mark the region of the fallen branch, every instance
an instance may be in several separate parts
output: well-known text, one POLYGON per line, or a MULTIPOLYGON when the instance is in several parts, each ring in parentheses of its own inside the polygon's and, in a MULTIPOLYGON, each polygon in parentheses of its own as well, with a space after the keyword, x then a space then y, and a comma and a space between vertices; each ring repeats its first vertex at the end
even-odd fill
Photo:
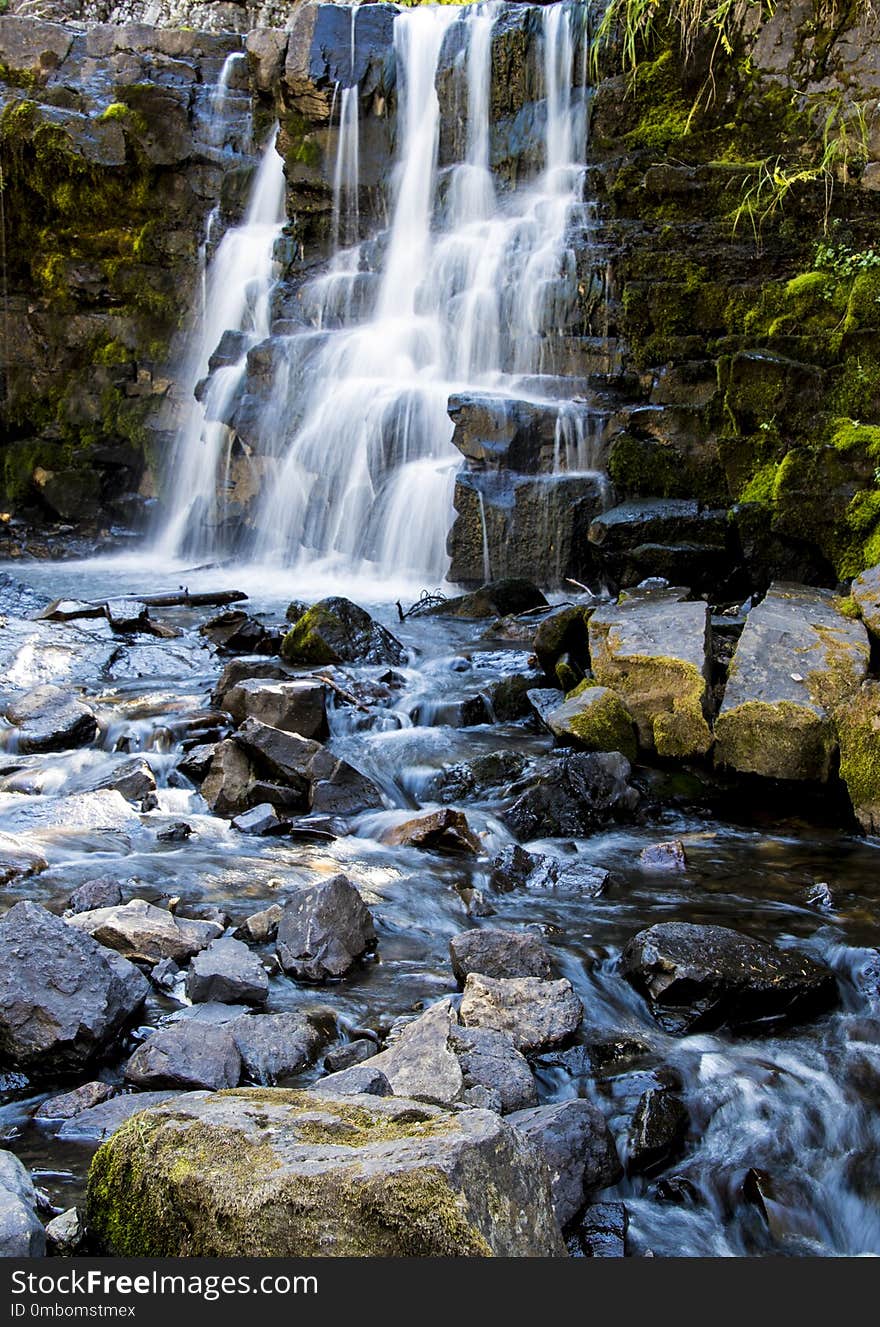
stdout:
POLYGON ((399 600, 396 604, 400 623, 412 616, 417 616, 447 601, 447 596, 438 590, 433 592, 423 590, 418 601, 405 610, 404 610, 399 600))
POLYGON ((355 696, 343 688, 328 676, 320 674, 313 674, 315 679, 327 685, 347 703, 355 707, 359 710, 365 713, 369 713, 369 707, 357 700, 355 696))

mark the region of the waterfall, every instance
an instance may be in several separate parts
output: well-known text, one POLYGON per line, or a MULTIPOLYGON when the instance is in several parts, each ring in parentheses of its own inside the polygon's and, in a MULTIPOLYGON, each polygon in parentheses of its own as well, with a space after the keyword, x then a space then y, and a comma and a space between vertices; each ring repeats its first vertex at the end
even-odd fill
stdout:
MULTIPOLYGON (((507 192, 497 187, 491 171, 492 30, 505 6, 492 2, 466 7, 425 7, 398 12, 393 27, 397 89, 397 147, 391 180, 388 228, 360 241, 360 88, 336 86, 332 103, 337 132, 331 227, 334 251, 325 271, 299 290, 299 305, 309 325, 271 337, 272 388, 261 396, 256 420, 249 416, 247 436, 267 475, 259 504, 251 513, 250 555, 258 562, 421 577, 438 583, 446 573, 456 474, 461 464, 447 407, 450 394, 477 391, 542 401, 541 377, 552 372, 552 344, 577 300, 576 257, 567 237, 571 216, 582 204, 587 115, 582 63, 575 54, 585 6, 550 5, 538 12, 536 82, 543 85, 543 166, 535 179, 507 192), (463 38, 457 71, 466 100, 466 134, 460 161, 438 165, 441 122, 436 76, 457 23, 463 38)), ((165 552, 214 554, 230 547, 220 499, 229 452, 229 427, 247 368, 246 354, 211 373, 204 401, 179 437, 173 492, 179 495, 162 540, 165 552)), ((271 251, 278 215, 271 208, 224 238, 211 266, 203 342, 193 385, 205 374, 208 357, 225 329, 242 327, 246 304, 230 291, 270 285, 271 251), (235 264, 252 264, 246 281, 235 264)), ((560 404, 558 387, 546 404, 559 412, 556 471, 597 469, 595 431, 580 405, 560 404)), ((250 317, 247 349, 269 333, 268 325, 250 317)), ((358 7, 352 10, 350 68, 355 69, 358 7)))

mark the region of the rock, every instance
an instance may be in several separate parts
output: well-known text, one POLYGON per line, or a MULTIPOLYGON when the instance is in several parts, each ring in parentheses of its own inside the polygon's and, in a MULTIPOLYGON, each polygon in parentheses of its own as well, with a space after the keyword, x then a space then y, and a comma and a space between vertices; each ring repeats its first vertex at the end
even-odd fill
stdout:
POLYGON ((395 637, 364 610, 345 598, 333 597, 317 602, 299 618, 284 638, 281 649, 282 657, 289 663, 302 666, 348 663, 379 664, 401 664, 407 657, 405 648, 395 637))
POLYGON ((37 1201, 36 1191, 29 1171, 15 1154, 5 1149, 0 1149, 0 1192, 7 1192, 18 1198, 27 1206, 35 1208, 37 1201))
POLYGON ((651 871, 680 872, 687 870, 687 858, 683 843, 679 840, 671 840, 646 847, 639 853, 639 862, 643 869, 651 871))
POLYGON ((264 93, 274 93, 280 80, 286 56, 288 37, 286 32, 265 28, 256 28, 247 34, 246 48, 249 64, 257 90, 264 93))
POLYGON ((200 743, 194 747, 190 748, 178 762, 177 771, 182 774, 198 787, 208 775, 216 747, 214 743, 200 743))
POLYGON ((462 1070, 457 1057, 449 1044, 451 1031, 458 1021, 449 998, 438 1001, 417 1018, 403 1026, 397 1039, 391 1046, 374 1057, 369 1067, 384 1073, 396 1096, 413 1098, 448 1106, 461 1099, 464 1087, 462 1070))
POLYGON ((610 879, 610 873, 605 869, 583 861, 579 857, 563 859, 541 856, 536 859, 536 865, 523 882, 526 888, 532 891, 547 891, 559 894, 580 895, 584 897, 596 897, 604 891, 610 879))
POLYGON ((524 886, 527 881, 542 864, 552 860, 548 857, 527 851, 517 844, 509 844, 493 857, 490 864, 490 878, 493 889, 501 893, 505 893, 524 886))
POLYGON ((726 690, 715 725, 717 761, 738 771, 789 780, 827 780, 837 744, 832 714, 858 692, 869 665, 868 635, 860 622, 844 616, 831 592, 785 583, 773 583, 764 601, 750 611, 731 664, 726 690))
POLYGON ((224 698, 224 707, 239 724, 252 717, 272 727, 313 739, 323 738, 327 732, 326 703, 326 685, 311 679, 280 681, 252 678, 241 681, 227 691, 224 698))
POLYGON ((34 1210, 13 1193, 0 1187, 0 1258, 29 1258, 44 1257, 46 1249, 45 1231, 34 1210))
POLYGON ((249 680, 295 681, 294 672, 278 659, 231 659, 225 666, 211 694, 211 704, 220 710, 229 712, 228 700, 231 692, 242 683, 249 680))
POLYGON ((515 1112, 508 1121, 522 1132, 544 1157, 551 1172, 554 1209, 561 1228, 567 1226, 581 1210, 594 1193, 615 1183, 622 1177, 623 1171, 614 1142, 601 1111, 585 1098, 575 1099, 515 1112))
POLYGON ((576 1234, 577 1241, 585 1257, 624 1257, 628 1220, 626 1206, 620 1202, 605 1202, 591 1205, 586 1210, 579 1224, 576 1234))
POLYGON ((118 1096, 84 1111, 64 1123, 56 1136, 62 1141, 100 1142, 112 1135, 135 1114, 178 1096, 176 1091, 133 1092, 118 1096))
POLYGON ((711 592, 730 575, 735 563, 735 549, 732 544, 730 523, 726 509, 705 507, 692 499, 640 499, 602 511, 589 525, 588 540, 604 579, 623 586, 634 586, 647 577, 662 577, 674 584, 689 584, 699 592, 711 592))
POLYGON ((280 905, 275 904, 266 909, 250 915, 236 933, 237 938, 248 940, 256 944, 265 943, 275 938, 282 913, 280 905))
POLYGON ((325 1057, 323 1063, 324 1067, 328 1074, 338 1073, 362 1063, 377 1054, 377 1048, 373 1041, 366 1038, 357 1038, 332 1049, 325 1057))
POLYGON ((537 1100, 537 1088, 534 1076, 528 1062, 507 1034, 483 1028, 466 1028, 455 1025, 450 1028, 449 1046, 458 1059, 462 1077, 462 1099, 468 1099, 478 1088, 490 1093, 498 1100, 495 1108, 501 1113, 515 1111, 534 1105, 537 1100))
POLYGON ((116 1090, 111 1084, 95 1080, 64 1094, 48 1098, 40 1105, 35 1113, 35 1119, 65 1120, 73 1118, 80 1113, 109 1099, 116 1090))
POLYGON ((95 880, 87 882, 74 891, 69 900, 69 906, 74 913, 82 913, 115 906, 121 904, 123 895, 121 885, 111 878, 100 877, 95 880))
POLYGON ((559 688, 533 687, 528 690, 526 694, 533 711, 544 727, 549 728, 548 717, 564 703, 564 692, 559 688))
POLYGON ((635 760, 637 752, 636 732, 633 717, 618 696, 606 687, 598 687, 585 681, 567 695, 563 704, 546 714, 544 721, 559 741, 589 751, 610 752, 619 751, 631 761, 635 760))
POLYGON ((16 699, 7 709, 6 716, 9 722, 18 729, 18 750, 24 754, 69 750, 91 744, 98 735, 99 727, 93 711, 89 706, 75 699, 70 692, 54 685, 47 684, 39 687, 16 699))
POLYGON ((269 983, 267 974, 259 960, 241 941, 225 936, 213 941, 194 957, 186 977, 185 989, 188 997, 193 1003, 211 1002, 257 1004, 264 1003, 268 997, 269 983))
POLYGON ((804 1018, 833 1006, 838 996, 834 973, 794 950, 782 951, 771 945, 728 928, 673 922, 655 925, 633 937, 622 951, 620 970, 625 978, 647 999, 659 1024, 673 1033, 689 1033, 726 1025, 733 1027, 804 1018))
POLYGON ((629 782, 632 771, 629 761, 620 753, 581 753, 557 756, 539 767, 537 779, 500 817, 508 827, 520 840, 548 837, 583 837, 609 821, 630 819, 639 806, 640 794, 629 782))
MULTIPOLYGON (((269 726, 251 717, 237 732, 234 740, 250 760, 263 768, 269 776, 291 787, 303 800, 305 809, 324 814, 352 815, 382 805, 382 794, 370 779, 330 752, 322 744, 269 726)), ((209 801, 208 787, 214 773, 214 764, 202 790, 203 796, 209 801)), ((238 790, 241 784, 241 772, 236 769, 234 782, 238 790)))
POLYGON ((171 958, 166 958, 155 964, 150 973, 150 978, 154 985, 160 989, 172 991, 183 974, 179 966, 171 958))
POLYGON ((502 618, 527 612, 533 609, 547 607, 547 600, 534 584, 522 578, 512 577, 488 583, 467 595, 444 601, 433 610, 436 614, 474 620, 492 617, 502 618))
POLYGON ((137 600, 129 599, 108 601, 105 608, 105 614, 112 630, 120 634, 132 634, 140 632, 150 632, 150 615, 147 605, 137 600))
POLYGON ((163 842, 178 843, 187 841, 192 835, 192 828, 187 822, 179 821, 173 823, 165 829, 157 833, 156 837, 159 842, 163 842))
POLYGON ((862 683, 861 687, 849 696, 845 704, 835 710, 835 725, 840 751, 839 774, 846 786, 855 816, 866 834, 880 834, 880 683, 872 679, 862 683))
POLYGON ((589 663, 588 622, 593 610, 592 606, 566 604, 552 610, 543 618, 534 635, 532 646, 539 663, 550 683, 556 685, 558 681, 556 669, 560 658, 567 654, 584 673, 589 663))
POLYGON ((283 969, 300 980, 319 981, 343 976, 364 953, 376 947, 376 935, 372 916, 357 890, 343 874, 301 887, 284 906, 277 933, 277 953, 283 969))
POLYGON ((618 604, 598 607, 589 620, 590 657, 596 682, 616 692, 636 721, 641 744, 665 757, 684 757, 706 753, 713 739, 706 717, 709 706, 709 608, 704 602, 683 603, 672 593, 660 593, 624 597, 618 604))
POLYGON ((874 637, 880 636, 880 564, 864 571, 851 583, 850 595, 858 607, 863 622, 874 637))
POLYGON ((100 790, 93 792, 42 798, 28 798, 6 810, 6 824, 17 833, 35 830, 48 830, 61 836, 86 831, 124 836, 135 833, 141 828, 142 821, 116 790, 100 790))
POLYGON ((321 1035, 308 1017, 296 1011, 284 1013, 239 1017, 231 1026, 232 1035, 241 1058, 244 1075, 251 1082, 263 1085, 272 1085, 284 1078, 300 1072, 313 1062, 321 1042, 321 1035))
POLYGON ((471 971, 491 977, 531 977, 549 979, 553 978, 553 966, 551 958, 539 934, 534 931, 517 931, 496 926, 465 931, 452 938, 449 945, 454 975, 461 986, 471 971))
POLYGON ((248 756, 238 743, 231 739, 227 739, 214 746, 210 765, 201 785, 201 794, 211 811, 217 816, 231 818, 247 811, 250 806, 254 775, 248 756))
POLYGON ((200 633, 213 643, 221 653, 236 654, 277 654, 281 641, 281 633, 275 629, 267 628, 265 624, 240 609, 232 609, 218 614, 200 627, 200 633))
POLYGON ((124 1129, 98 1152, 90 1170, 87 1219, 97 1241, 117 1256, 440 1256, 559 1256, 565 1253, 551 1205, 548 1173, 529 1143, 494 1113, 469 1110, 454 1114, 403 1099, 360 1096, 356 1098, 253 1089, 213 1095, 195 1092, 150 1112, 142 1130, 124 1129))
POLYGON ((232 827, 240 833, 258 836, 264 836, 282 833, 290 827, 290 822, 279 817, 274 807, 268 803, 262 803, 232 818, 232 827))
POLYGON ((23 844, 14 836, 0 833, 0 886, 8 884, 12 881, 40 873, 48 868, 48 863, 41 853, 23 844))
POLYGON ((466 817, 462 812, 450 809, 444 809, 415 817, 384 831, 381 836, 381 841, 392 846, 403 846, 448 853, 478 855, 482 850, 482 845, 471 829, 466 817))
POLYGON ((87 933, 100 943, 132 960, 152 964, 169 957, 179 964, 186 962, 222 934, 223 927, 214 922, 182 919, 141 899, 133 899, 127 904, 79 913, 68 919, 68 926, 87 933))
POLYGON ((627 1142, 627 1174, 651 1174, 679 1156, 683 1150, 689 1124, 689 1116, 686 1106, 679 1096, 665 1088, 652 1088, 643 1093, 637 1105, 629 1130, 627 1142))
POLYGON ((79 1252, 85 1235, 85 1228, 78 1209, 74 1207, 53 1218, 46 1226, 46 1236, 48 1247, 56 1256, 69 1257, 79 1252))
POLYGON ((118 791, 128 802, 139 802, 150 794, 156 792, 157 784, 153 770, 147 761, 139 756, 118 764, 113 771, 92 785, 92 790, 110 789, 118 791))
POLYGON ((229 1025, 207 1025, 186 1021, 154 1033, 134 1052, 125 1065, 125 1078, 139 1088, 206 1088, 212 1090, 235 1087, 239 1082, 241 1071, 241 1057, 229 1025))
POLYGON ((90 936, 81 933, 33 902, 23 901, 11 908, 0 921, 0 1058, 31 1075, 80 1070, 109 1044, 144 1001, 149 989, 147 980, 133 965, 101 948, 90 936))
POLYGON ((369 1064, 360 1064, 328 1075, 318 1080, 313 1090, 322 1094, 354 1096, 363 1094, 382 1097, 394 1095, 390 1082, 382 1071, 369 1064))
POLYGON ((583 1016, 583 1006, 568 980, 546 981, 533 977, 498 979, 472 973, 467 976, 460 1008, 460 1019, 465 1026, 487 1028, 509 1034, 518 1050, 526 1053, 545 1049, 563 1043, 577 1030, 583 1016))

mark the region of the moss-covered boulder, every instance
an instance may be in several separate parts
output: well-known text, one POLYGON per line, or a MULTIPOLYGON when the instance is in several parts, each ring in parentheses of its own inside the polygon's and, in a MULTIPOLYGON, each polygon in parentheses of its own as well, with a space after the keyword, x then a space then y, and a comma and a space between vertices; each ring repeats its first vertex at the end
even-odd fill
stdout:
POLYGON ((846 702, 835 711, 836 728, 840 749, 840 776, 846 785, 855 815, 865 832, 871 834, 880 834, 880 682, 869 680, 847 698, 846 702))
POLYGON ((373 619, 364 609, 342 597, 331 597, 317 603, 299 615, 300 605, 292 606, 298 615, 282 643, 281 655, 288 663, 309 666, 344 663, 399 664, 407 657, 404 647, 387 629, 373 619))
POLYGON ((89 1174, 88 1222, 95 1239, 110 1253, 127 1257, 494 1256, 564 1256, 565 1250, 552 1209, 549 1171, 529 1142, 492 1111, 471 1110, 454 1113, 400 1098, 352 1097, 344 1099, 278 1089, 242 1089, 216 1093, 192 1092, 133 1117, 96 1154, 89 1174))
POLYGON ((866 570, 853 581, 850 594, 853 609, 859 614, 872 635, 880 637, 880 564, 866 570))
POLYGON ((620 751, 631 760, 635 759, 637 751, 636 731, 633 716, 618 696, 606 687, 596 686, 585 680, 567 696, 564 703, 547 716, 547 724, 560 742, 591 751, 620 751))
POLYGON ((778 779, 826 781, 838 742, 832 715, 856 693, 867 672, 869 657, 868 637, 861 622, 845 614, 841 601, 828 591, 784 583, 774 583, 763 602, 751 611, 734 656, 725 693, 715 726, 717 761, 734 769, 778 779))
POLYGON ((590 654, 596 683, 613 690, 625 704, 636 722, 640 744, 666 757, 684 757, 708 752, 713 739, 706 717, 708 710, 708 671, 709 613, 705 602, 682 602, 679 593, 668 591, 634 595, 596 610, 589 623, 590 654))

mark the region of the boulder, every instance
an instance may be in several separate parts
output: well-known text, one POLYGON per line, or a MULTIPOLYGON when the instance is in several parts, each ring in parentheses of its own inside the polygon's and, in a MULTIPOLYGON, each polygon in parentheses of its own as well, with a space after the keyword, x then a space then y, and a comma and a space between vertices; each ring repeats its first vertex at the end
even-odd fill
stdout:
MULTIPOLYGON (((234 739, 250 761, 264 770, 269 777, 291 787, 304 801, 305 807, 315 813, 353 815, 382 805, 382 794, 373 782, 345 761, 334 755, 321 743, 285 732, 250 717, 239 730, 234 739)), ((208 801, 207 786, 213 774, 213 769, 201 790, 208 801)))
POLYGON ((429 794, 431 799, 443 802, 457 802, 467 798, 481 799, 489 794, 491 790, 504 789, 522 775, 526 766, 525 757, 518 752, 498 751, 454 764, 443 769, 431 782, 429 794))
POLYGON ((465 931, 453 937, 449 945, 453 971, 461 986, 471 971, 492 977, 533 977, 547 979, 554 977, 551 957, 539 933, 533 930, 518 931, 499 927, 485 927, 465 931))
POLYGON ((727 510, 723 508, 709 508, 692 499, 642 499, 622 503, 598 514, 589 526, 588 540, 596 562, 607 580, 622 586, 635 586, 646 577, 662 577, 674 584, 689 584, 699 592, 712 592, 730 576, 735 564, 735 553, 727 510))
POLYGON ((178 1095, 176 1091, 149 1091, 128 1093, 114 1097, 105 1102, 81 1112, 63 1124, 56 1137, 64 1141, 89 1142, 100 1142, 112 1135, 133 1116, 150 1107, 157 1105, 178 1095))
POLYGON ((568 980, 548 981, 533 977, 496 979, 472 973, 467 976, 460 1008, 460 1019, 465 1026, 486 1028, 508 1034, 518 1049, 525 1053, 547 1049, 565 1042, 575 1033, 583 1018, 583 1006, 568 980))
POLYGON ((281 642, 281 633, 240 609, 232 609, 220 613, 201 626, 199 630, 222 654, 276 654, 281 642))
POLYGON ((69 1092, 49 1098, 42 1102, 35 1113, 35 1119, 64 1120, 71 1119, 83 1111, 99 1104, 111 1098, 116 1090, 111 1084, 100 1081, 95 1081, 81 1086, 69 1092))
POLYGON ((98 735, 99 725, 91 708, 71 695, 69 691, 47 683, 16 699, 8 708, 6 714, 7 720, 18 729, 18 750, 24 754, 69 750, 91 744, 98 735))
POLYGON ((243 939, 255 944, 264 944, 275 938, 283 910, 280 905, 275 904, 249 916, 236 933, 237 938, 243 939))
POLYGON ((312 1022, 302 1012, 291 1012, 239 1017, 231 1026, 232 1036, 241 1057, 243 1074, 248 1081, 262 1085, 272 1085, 284 1078, 300 1072, 314 1060, 321 1042, 321 1035, 312 1022))
POLYGON ((364 1037, 359 1037, 333 1048, 324 1058, 323 1065, 328 1074, 337 1073, 362 1063, 377 1054, 377 1046, 373 1041, 364 1037))
POLYGON ((168 957, 179 963, 186 962, 222 934, 223 927, 212 921, 196 921, 180 918, 142 899, 133 899, 128 904, 78 913, 66 920, 71 928, 86 932, 106 948, 112 949, 132 960, 153 964, 168 957))
POLYGON ((640 1174, 651 1174, 679 1156, 683 1150, 689 1124, 689 1114, 682 1099, 667 1088, 651 1088, 641 1095, 631 1122, 627 1140, 627 1173, 631 1175, 640 1174))
POLYGON ((509 1116, 509 1121, 529 1139, 545 1159, 551 1172, 554 1209, 561 1228, 567 1226, 582 1209, 594 1193, 615 1183, 622 1177, 623 1171, 612 1135, 600 1110, 584 1097, 518 1111, 509 1116))
POLYGON ((0 921, 0 1061, 34 1075, 80 1070, 108 1046, 144 1001, 150 987, 145 977, 131 964, 33 902, 23 901, 11 908, 0 921))
POLYGON ((837 987, 833 972, 796 951, 781 949, 726 927, 671 922, 655 925, 634 935, 621 953, 620 973, 648 1000, 655 1017, 663 1028, 674 1033, 690 1033, 725 1025, 732 1027, 801 1019, 830 1008, 837 1000, 837 987))
POLYGON ((323 738, 327 732, 326 701, 326 685, 308 678, 286 681, 274 681, 269 679, 249 678, 239 682, 228 690, 224 697, 224 707, 239 725, 249 718, 254 718, 272 727, 313 739, 323 738))
POLYGON ((590 653, 595 682, 616 692, 636 721, 640 744, 664 757, 685 757, 703 754, 711 747, 712 736, 706 716, 709 709, 709 608, 704 602, 681 602, 676 593, 661 592, 623 597, 619 603, 597 608, 589 622, 590 653))
POLYGON ((865 833, 875 835, 880 833, 880 683, 872 679, 862 683, 861 687, 849 696, 845 705, 839 706, 835 713, 835 724, 840 753, 839 774, 847 788, 855 816, 865 833))
POLYGON ((589 751, 610 752, 619 751, 631 761, 635 760, 637 752, 636 730, 633 717, 616 693, 605 687, 595 686, 586 680, 567 695, 563 704, 547 713, 544 721, 559 741, 589 751))
POLYGON ((72 913, 82 913, 115 906, 122 903, 122 888, 118 881, 105 877, 99 877, 80 886, 70 895, 69 904, 72 913))
POLYGON ((127 1062, 124 1070, 126 1079, 138 1088, 203 1088, 215 1090, 237 1086, 241 1073, 241 1057, 229 1024, 215 1025, 186 1021, 153 1033, 137 1049, 127 1062))
POLYGON ((351 663, 374 664, 401 664, 407 657, 405 648, 387 629, 377 622, 364 610, 345 598, 333 597, 318 602, 301 615, 284 638, 281 649, 282 657, 289 663, 299 666, 351 663))
POLYGON ((787 583, 773 583, 764 601, 750 611, 731 664, 726 689, 715 725, 717 762, 745 773, 786 780, 827 780, 838 744, 832 716, 856 694, 868 670, 870 649, 863 623, 843 615, 831 592, 787 583))
POLYGON ((630 782, 631 764, 620 752, 607 753, 578 753, 556 756, 536 767, 537 778, 500 817, 512 832, 521 840, 548 837, 583 837, 611 821, 631 819, 640 804, 640 793, 630 782))
POLYGON ((852 583, 850 593, 858 608, 863 622, 874 637, 880 637, 880 564, 862 572, 852 583))
POLYGON ((38 874, 47 869, 49 863, 42 854, 20 842, 16 836, 0 833, 0 886, 8 884, 12 881, 38 874))
POLYGON ((285 972, 292 973, 298 980, 319 981, 343 976, 359 958, 376 946, 376 935, 372 916, 354 885, 344 875, 340 874, 300 888, 284 906, 278 928, 276 945, 279 960, 285 972))
POLYGON ((537 608, 547 607, 547 600, 541 591, 530 581, 517 577, 510 577, 485 584, 469 594, 457 598, 446 600, 432 610, 436 614, 472 620, 477 620, 491 617, 498 618, 521 614, 537 608))
POLYGON ((87 1220, 96 1240, 112 1254, 129 1257, 496 1256, 565 1256, 552 1206, 548 1172, 530 1143, 493 1112, 467 1110, 453 1114, 405 1099, 370 1097, 351 1098, 265 1089, 243 1089, 211 1095, 194 1092, 140 1116, 137 1127, 123 1128, 98 1151, 89 1174, 87 1220))
POLYGON ((256 778, 247 754, 236 741, 227 738, 214 747, 210 763, 201 785, 201 794, 210 809, 215 815, 231 819, 248 810, 252 804, 252 790, 256 778))
POLYGON ((33 1209, 37 1202, 37 1196, 30 1173, 18 1157, 13 1152, 0 1148, 0 1191, 11 1194, 33 1209))
POLYGON ((268 975, 256 955, 242 942, 231 937, 224 936, 214 940, 203 950, 194 957, 186 976, 185 988, 187 997, 194 1003, 208 1002, 258 1004, 264 1003, 268 997, 269 985, 268 975))
POLYGON ((33 1208, 13 1193, 0 1186, 0 1258, 32 1258, 44 1256, 46 1251, 45 1231, 33 1208))
POLYGON ((112 772, 102 777, 91 786, 93 790, 116 790, 129 802, 139 802, 150 794, 156 792, 157 786, 155 775, 149 763, 143 757, 135 757, 118 764, 112 772))
POLYGON ((550 611, 541 621, 533 637, 532 648, 547 679, 553 685, 558 685, 557 666, 561 657, 567 656, 583 674, 589 665, 588 622, 593 610, 593 605, 565 604, 550 611))
POLYGON ((535 1104, 537 1100, 537 1088, 534 1076, 528 1062, 507 1034, 484 1028, 471 1028, 454 1025, 450 1028, 449 1047, 457 1057, 462 1075, 462 1100, 468 1100, 478 1089, 492 1095, 497 1104, 493 1107, 501 1113, 516 1111, 535 1104))
POLYGON ((392 846, 403 846, 448 853, 478 855, 482 849, 481 843, 471 829, 466 817, 462 812, 450 808, 417 816, 382 832, 381 841, 392 846))

